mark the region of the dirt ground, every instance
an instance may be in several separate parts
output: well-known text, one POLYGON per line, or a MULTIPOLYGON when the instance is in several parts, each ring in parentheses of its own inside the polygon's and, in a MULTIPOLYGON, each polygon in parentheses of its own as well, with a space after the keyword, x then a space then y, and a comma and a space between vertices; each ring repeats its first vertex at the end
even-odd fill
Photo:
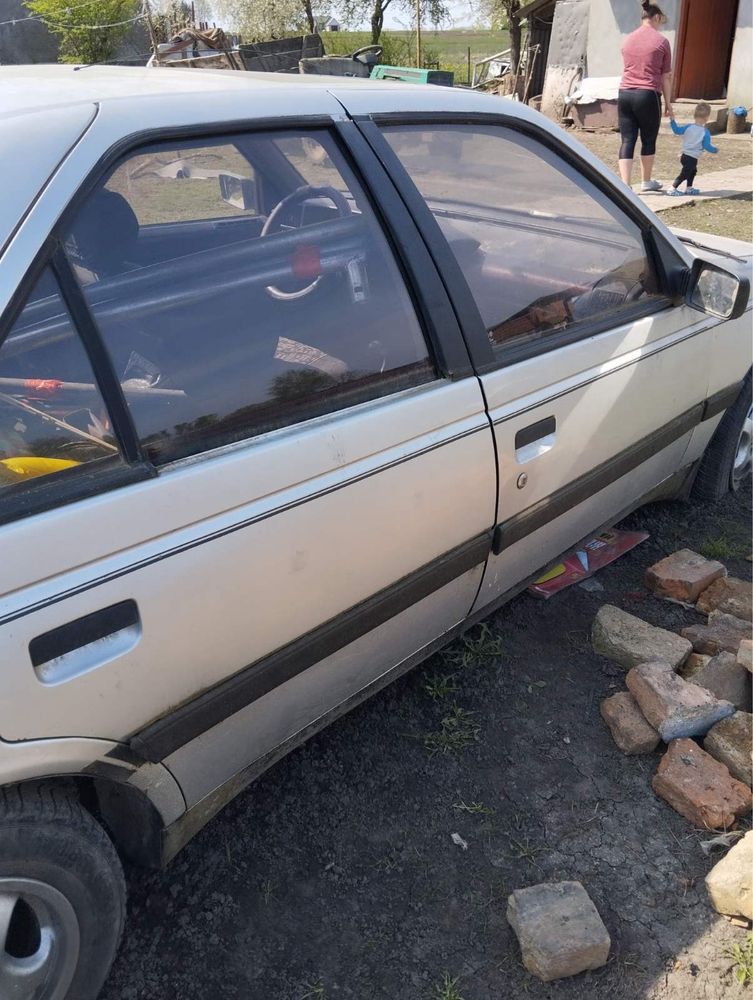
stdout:
MULTIPOLYGON (((703 201, 661 213, 663 221, 668 225, 749 241, 753 240, 753 203, 750 194, 739 198, 703 201)), ((721 134, 712 137, 713 144, 719 148, 719 154, 705 155, 701 161, 697 183, 701 190, 709 183, 704 178, 711 172, 744 166, 752 166, 752 143, 749 135, 736 136, 721 134)), ((578 130, 569 133, 585 145, 616 173, 620 138, 616 132, 599 132, 591 133, 578 130)), ((665 184, 671 182, 678 173, 679 140, 663 128, 658 140, 654 176, 665 184)), ((637 162, 635 168, 635 182, 639 179, 637 162)))
POLYGON ((102 1000, 499 1000, 505 998, 540 1000, 720 1000, 740 995, 723 949, 744 934, 714 914, 707 902, 703 879, 719 854, 706 858, 699 844, 706 838, 654 795, 649 784, 660 754, 627 759, 615 748, 599 713, 600 700, 624 686, 624 671, 590 651, 589 627, 601 603, 611 602, 656 624, 676 629, 697 618, 695 613, 650 596, 641 583, 646 566, 682 545, 724 559, 731 573, 749 578, 751 494, 749 489, 713 508, 676 502, 653 505, 631 516, 623 526, 648 530, 651 539, 597 575, 601 593, 574 587, 545 603, 523 594, 471 633, 471 641, 455 644, 290 755, 231 805, 162 874, 128 870, 130 901, 126 935, 102 1000), (597 906, 613 939, 609 964, 600 971, 545 985, 526 973, 505 915, 506 897, 515 887, 567 879, 580 879, 597 906), (455 718, 453 731, 469 743, 457 752, 436 750, 443 720, 455 718), (455 832, 469 844, 466 851, 451 840, 455 832))

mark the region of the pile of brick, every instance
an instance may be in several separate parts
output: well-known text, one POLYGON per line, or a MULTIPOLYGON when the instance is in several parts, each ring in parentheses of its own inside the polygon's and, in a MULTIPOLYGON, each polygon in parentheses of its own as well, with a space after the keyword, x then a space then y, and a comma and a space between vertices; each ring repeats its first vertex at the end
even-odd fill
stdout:
MULTIPOLYGON (((593 650, 626 668, 626 690, 606 698, 600 710, 619 749, 626 754, 652 753, 662 742, 668 745, 651 782, 655 792, 699 829, 731 831, 753 805, 753 716, 751 706, 753 592, 749 583, 729 577, 723 565, 684 548, 648 569, 645 583, 656 595, 694 607, 706 620, 682 630, 680 635, 651 625, 613 606, 602 606, 592 626, 593 650)), ((753 921, 753 834, 752 830, 711 870, 706 882, 712 904, 719 912, 753 921)))

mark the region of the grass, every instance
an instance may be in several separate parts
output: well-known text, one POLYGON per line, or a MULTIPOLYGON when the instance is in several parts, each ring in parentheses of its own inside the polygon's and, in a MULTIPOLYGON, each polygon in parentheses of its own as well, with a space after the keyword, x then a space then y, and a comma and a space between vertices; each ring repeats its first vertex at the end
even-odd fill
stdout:
POLYGON ((721 521, 717 526, 717 534, 703 541, 699 547, 700 553, 710 559, 716 559, 722 561, 728 559, 741 559, 750 554, 751 544, 746 532, 733 522, 721 521))
POLYGON ((662 213, 665 223, 671 226, 750 242, 753 238, 753 196, 749 193, 732 198, 715 200, 710 202, 697 202, 693 205, 688 205, 662 213))
POLYGON ((503 645, 501 637, 495 635, 492 630, 485 622, 465 635, 442 654, 445 661, 465 668, 476 665, 487 664, 499 658, 503 652, 503 645))
POLYGON ((424 747, 433 754, 440 753, 447 754, 452 753, 457 754, 479 740, 479 736, 481 728, 473 719, 474 714, 454 704, 449 714, 441 720, 439 730, 427 734, 424 739, 424 747))
POLYGON ((320 978, 316 982, 310 983, 308 982, 304 984, 305 993, 301 994, 299 1000, 327 1000, 326 995, 326 990, 320 978))
POLYGON ((441 700, 458 691, 458 689, 454 682, 454 674, 442 674, 435 672, 424 682, 424 688, 433 700, 441 700))
POLYGON ((753 982, 753 932, 748 932, 742 945, 735 943, 725 948, 723 952, 724 956, 733 960, 732 972, 735 980, 741 987, 745 987, 753 982))
POLYGON ((432 1000, 465 1000, 458 989, 459 977, 452 978, 450 974, 445 972, 442 977, 442 981, 435 986, 432 996, 432 1000))
POLYGON ((496 812, 495 808, 487 806, 483 803, 474 801, 468 804, 462 800, 453 804, 452 808, 459 812, 464 812, 469 814, 482 815, 492 815, 496 812))

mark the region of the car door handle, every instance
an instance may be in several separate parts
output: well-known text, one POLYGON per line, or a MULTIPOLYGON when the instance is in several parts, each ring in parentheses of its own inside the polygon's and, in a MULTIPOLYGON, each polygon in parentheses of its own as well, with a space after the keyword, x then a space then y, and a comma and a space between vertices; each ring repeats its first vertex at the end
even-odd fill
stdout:
POLYGON ((133 600, 125 600, 69 622, 32 639, 29 644, 29 652, 32 665, 39 680, 47 684, 54 684, 71 679, 119 656, 133 648, 141 636, 141 624, 137 603, 133 600))
POLYGON ((515 451, 516 461, 520 464, 527 462, 549 451, 556 442, 556 418, 551 415, 517 431, 515 438, 515 451))

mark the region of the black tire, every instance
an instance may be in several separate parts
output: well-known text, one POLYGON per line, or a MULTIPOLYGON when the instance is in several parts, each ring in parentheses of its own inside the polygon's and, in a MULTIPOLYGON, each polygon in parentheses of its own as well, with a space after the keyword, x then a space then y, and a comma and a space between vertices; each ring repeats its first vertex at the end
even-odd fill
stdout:
POLYGON ((715 432, 703 456, 693 487, 693 496, 699 499, 711 502, 716 502, 729 492, 737 490, 750 470, 738 478, 735 468, 735 460, 742 431, 749 417, 751 406, 751 371, 749 369, 735 403, 726 411, 715 432))
POLYGON ((121 865, 113 844, 105 832, 67 788, 43 784, 0 789, 0 917, 5 903, 6 925, 0 931, 0 976, 13 983, 15 961, 33 956, 40 966, 40 983, 31 995, 40 1000, 96 1000, 116 953, 124 924, 126 891, 121 865), (40 926, 52 927, 51 939, 58 943, 49 948, 50 935, 38 935, 40 926), (72 915, 78 928, 73 931, 72 915))

